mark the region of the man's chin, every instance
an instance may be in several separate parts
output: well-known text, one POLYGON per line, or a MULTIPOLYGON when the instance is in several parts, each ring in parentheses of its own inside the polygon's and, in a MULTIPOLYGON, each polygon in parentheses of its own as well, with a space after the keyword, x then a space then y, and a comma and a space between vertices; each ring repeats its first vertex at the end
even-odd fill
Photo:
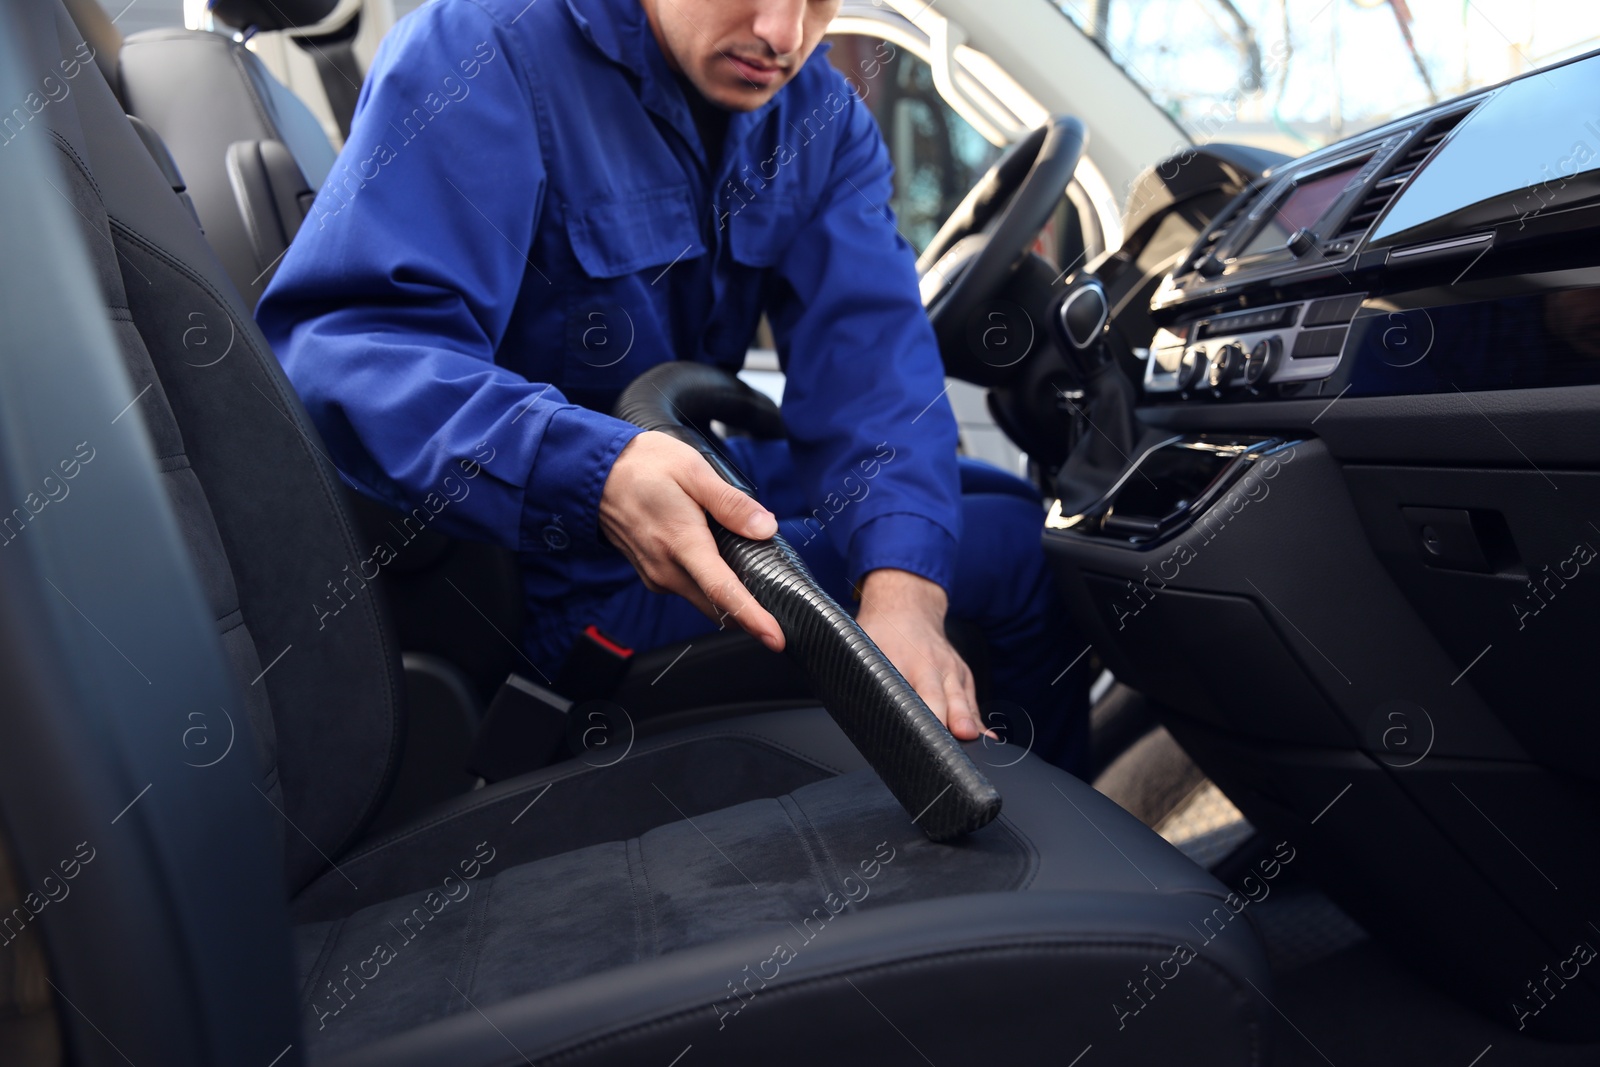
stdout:
POLYGON ((754 111, 765 104, 786 84, 787 79, 770 86, 755 86, 745 83, 735 83, 718 80, 710 85, 696 81, 696 87, 706 99, 715 105, 728 111, 739 112, 754 111))

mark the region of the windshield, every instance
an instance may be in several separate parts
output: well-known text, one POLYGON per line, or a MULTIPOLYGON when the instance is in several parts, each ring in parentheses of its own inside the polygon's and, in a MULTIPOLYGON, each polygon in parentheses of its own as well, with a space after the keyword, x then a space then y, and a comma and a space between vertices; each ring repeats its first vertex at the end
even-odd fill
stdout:
POLYGON ((1090 36, 1197 142, 1222 141, 1249 144, 1298 155, 1438 102, 1600 46, 1600 7, 1592 0, 1048 0, 1090 36))

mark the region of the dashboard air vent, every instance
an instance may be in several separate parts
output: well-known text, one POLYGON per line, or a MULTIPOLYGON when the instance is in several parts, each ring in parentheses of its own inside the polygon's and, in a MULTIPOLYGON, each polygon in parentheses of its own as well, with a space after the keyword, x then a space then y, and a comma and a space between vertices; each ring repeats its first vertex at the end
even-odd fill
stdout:
POLYGON ((1469 109, 1436 119, 1411 140, 1407 149, 1391 163, 1383 177, 1372 185, 1332 240, 1337 241, 1354 241, 1364 236, 1410 177, 1419 169, 1442 141, 1469 113, 1469 109))

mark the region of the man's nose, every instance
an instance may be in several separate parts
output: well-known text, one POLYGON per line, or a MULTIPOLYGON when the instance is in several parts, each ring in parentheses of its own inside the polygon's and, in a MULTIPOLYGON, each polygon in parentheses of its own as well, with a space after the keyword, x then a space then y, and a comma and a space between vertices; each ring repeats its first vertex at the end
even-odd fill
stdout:
POLYGON ((803 43, 804 29, 804 17, 808 0, 758 0, 753 32, 761 40, 779 57, 788 56, 798 51, 803 43))

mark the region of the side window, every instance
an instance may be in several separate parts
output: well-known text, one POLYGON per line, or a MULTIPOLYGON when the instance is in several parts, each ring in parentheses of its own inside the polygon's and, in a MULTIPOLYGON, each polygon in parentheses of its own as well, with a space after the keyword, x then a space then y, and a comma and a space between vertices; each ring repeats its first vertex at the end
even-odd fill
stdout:
POLYGON ((124 37, 141 30, 163 28, 183 28, 185 24, 185 0, 135 0, 134 4, 126 0, 100 0, 100 4, 124 37))
POLYGON ((895 167, 895 189, 891 203, 903 235, 919 253, 927 246, 945 219, 1001 153, 939 97, 934 85, 931 65, 909 51, 881 38, 858 34, 834 34, 826 39, 834 44, 828 59, 851 81, 881 127, 895 167))

